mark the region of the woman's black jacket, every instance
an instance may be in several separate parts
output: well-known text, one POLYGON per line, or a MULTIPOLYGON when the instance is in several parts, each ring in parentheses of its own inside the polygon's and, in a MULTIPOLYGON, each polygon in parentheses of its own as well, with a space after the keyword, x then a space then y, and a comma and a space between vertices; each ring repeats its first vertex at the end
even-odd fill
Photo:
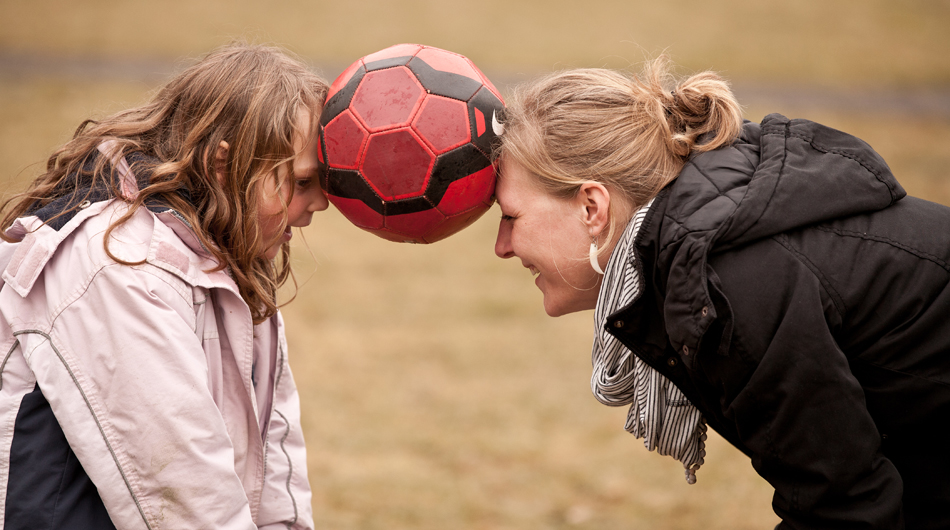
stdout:
POLYGON ((692 157, 676 180, 657 197, 636 239, 636 253, 644 282, 643 295, 607 319, 607 329, 680 388, 703 413, 709 425, 752 458, 753 467, 776 488, 772 506, 783 522, 778 528, 950 528, 950 224, 950 208, 906 196, 882 159, 862 140, 814 123, 771 114, 760 124, 747 123, 734 146, 692 157))

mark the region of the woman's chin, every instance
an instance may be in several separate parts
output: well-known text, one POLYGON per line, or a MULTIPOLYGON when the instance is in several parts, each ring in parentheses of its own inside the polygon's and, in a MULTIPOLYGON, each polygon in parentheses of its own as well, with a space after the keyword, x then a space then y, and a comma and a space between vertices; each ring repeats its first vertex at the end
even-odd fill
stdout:
POLYGON ((568 310, 561 304, 554 300, 549 300, 549 296, 545 295, 544 300, 544 309, 547 315, 551 317, 557 317, 562 316, 573 311, 568 310))
POLYGON ((567 299, 563 297, 556 297, 544 292, 544 309, 547 315, 553 317, 557 317, 577 312, 594 309, 596 305, 598 290, 592 288, 590 291, 578 292, 576 297, 572 297, 567 299))

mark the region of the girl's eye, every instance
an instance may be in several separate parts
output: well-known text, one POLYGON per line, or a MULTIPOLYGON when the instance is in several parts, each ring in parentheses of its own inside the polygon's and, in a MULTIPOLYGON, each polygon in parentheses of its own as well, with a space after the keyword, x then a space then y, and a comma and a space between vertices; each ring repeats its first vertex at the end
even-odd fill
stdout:
POLYGON ((296 186, 301 189, 305 189, 309 187, 314 181, 314 179, 308 179, 296 179, 295 182, 296 186))

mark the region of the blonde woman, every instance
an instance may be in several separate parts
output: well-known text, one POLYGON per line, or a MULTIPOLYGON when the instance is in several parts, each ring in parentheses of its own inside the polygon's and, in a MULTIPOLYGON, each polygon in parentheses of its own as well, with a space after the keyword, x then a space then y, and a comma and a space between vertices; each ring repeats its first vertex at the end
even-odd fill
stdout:
POLYGON ((28 190, 3 204, 0 252, 0 348, 4 357, 0 369, 0 526, 6 529, 192 528, 197 529, 312 528, 310 495, 297 392, 287 362, 287 348, 276 298, 277 287, 290 277, 288 244, 292 227, 306 226, 328 203, 318 184, 316 124, 328 86, 301 63, 274 48, 237 44, 216 50, 166 84, 148 104, 81 125, 72 140, 56 151, 28 190))
POLYGON ((786 528, 950 528, 950 325, 950 208, 906 196, 880 156, 858 138, 811 122, 770 115, 759 124, 741 121, 739 106, 723 79, 708 71, 677 82, 668 75, 665 61, 654 61, 639 77, 598 69, 558 72, 520 88, 510 102, 499 154, 500 173, 496 196, 503 212, 494 252, 502 258, 517 258, 534 276, 550 316, 593 308, 595 317, 592 390, 604 405, 630 406, 626 427, 649 448, 682 461, 690 484, 704 459, 707 425, 751 457, 753 468, 775 487, 773 507, 786 528))

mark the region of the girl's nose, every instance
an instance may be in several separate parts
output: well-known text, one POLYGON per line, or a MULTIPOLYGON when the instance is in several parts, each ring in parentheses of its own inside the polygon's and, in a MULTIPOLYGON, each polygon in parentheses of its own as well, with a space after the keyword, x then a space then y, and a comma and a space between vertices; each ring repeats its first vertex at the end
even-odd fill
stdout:
POLYGON ((319 187, 315 187, 312 191, 312 198, 310 202, 308 210, 311 212, 323 211, 328 208, 329 204, 326 194, 319 187))

